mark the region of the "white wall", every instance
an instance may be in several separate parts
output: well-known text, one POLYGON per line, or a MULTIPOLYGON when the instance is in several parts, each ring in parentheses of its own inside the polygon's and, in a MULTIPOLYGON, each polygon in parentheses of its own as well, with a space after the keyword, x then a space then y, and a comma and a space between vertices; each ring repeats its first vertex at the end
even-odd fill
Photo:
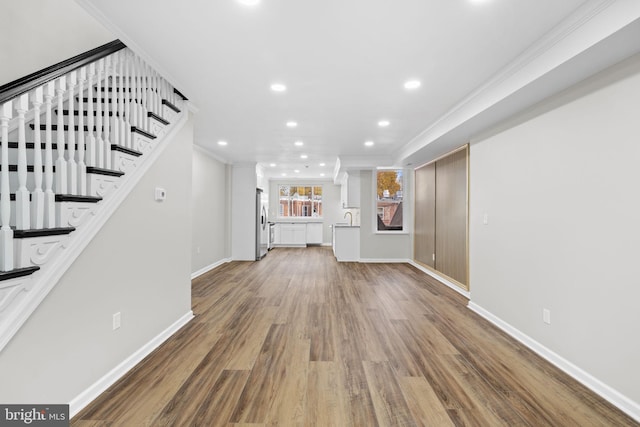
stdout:
POLYGON ((228 210, 227 165, 215 159, 203 149, 194 146, 192 160, 192 200, 191 204, 192 220, 192 227, 191 272, 194 273, 225 260, 230 257, 230 247, 228 243, 230 235, 228 210))
POLYGON ((539 106, 471 147, 470 285, 473 302, 636 403, 640 402, 640 342, 638 338, 640 287, 638 264, 640 257, 640 192, 640 56, 636 56, 539 106), (551 310, 551 325, 542 322, 543 307, 551 310), (483 213, 488 213, 488 225, 482 223, 483 213))
POLYGON ((2 1, 0 36, 0 86, 112 41, 116 38, 73 0, 30 0, 26 1, 2 1))
POLYGON ((413 202, 409 195, 413 193, 413 173, 405 173, 405 187, 403 192, 405 196, 403 214, 406 215, 407 233, 401 234, 374 233, 375 225, 374 205, 375 171, 364 170, 360 172, 361 195, 361 208, 360 215, 361 219, 360 238, 360 257, 362 261, 373 260, 408 260, 412 258, 412 238, 410 233, 413 227, 413 202))
POLYGON ((340 186, 335 184, 331 181, 309 180, 302 179, 296 180, 289 179, 287 180, 269 180, 269 221, 276 222, 282 221, 291 223, 292 219, 278 219, 279 199, 279 193, 278 186, 286 184, 289 185, 322 185, 323 189, 323 215, 322 219, 323 225, 323 244, 331 244, 332 238, 332 232, 331 225, 337 222, 343 222, 347 220, 343 219, 346 210, 342 209, 340 203, 340 186))
POLYGON ((231 252, 233 260, 244 260, 246 261, 255 260, 256 252, 256 190, 257 180, 255 163, 249 164, 237 164, 232 167, 231 190, 231 204, 232 208, 231 223, 231 252))
POLYGON ((194 120, 190 119, 130 194, 21 329, 0 353, 0 403, 68 403, 128 357, 191 310, 190 260, 191 236, 190 230, 191 164, 194 120), (154 201, 154 189, 158 185, 167 190, 167 199, 163 202, 154 201), (112 314, 121 312, 122 328, 112 331, 112 314))

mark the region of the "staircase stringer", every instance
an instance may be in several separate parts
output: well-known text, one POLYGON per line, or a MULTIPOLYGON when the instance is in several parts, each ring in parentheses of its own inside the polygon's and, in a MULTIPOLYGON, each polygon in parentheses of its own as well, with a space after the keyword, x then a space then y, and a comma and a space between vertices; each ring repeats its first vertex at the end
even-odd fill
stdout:
POLYGON ((93 211, 90 217, 71 234, 54 260, 46 264, 38 271, 29 277, 20 280, 32 281, 24 287, 28 288, 26 294, 14 304, 6 308, 3 312, 4 321, 0 322, 0 353, 27 320, 36 310, 40 304, 57 284, 61 278, 131 192, 148 170, 156 161, 165 149, 183 127, 188 120, 189 112, 185 105, 170 124, 165 134, 157 139, 154 148, 140 157, 135 166, 121 177, 108 197, 101 201, 98 208, 93 211))

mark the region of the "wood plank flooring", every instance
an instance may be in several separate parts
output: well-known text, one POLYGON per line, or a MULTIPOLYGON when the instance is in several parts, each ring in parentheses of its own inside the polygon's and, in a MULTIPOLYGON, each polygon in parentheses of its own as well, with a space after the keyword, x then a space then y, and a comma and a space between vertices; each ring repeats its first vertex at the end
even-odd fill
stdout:
POLYGON ((71 426, 363 426, 638 426, 634 421, 466 308, 466 299, 409 265, 337 263, 328 248, 287 249, 278 247, 260 262, 231 262, 194 280, 192 295, 195 318, 74 418, 71 426))

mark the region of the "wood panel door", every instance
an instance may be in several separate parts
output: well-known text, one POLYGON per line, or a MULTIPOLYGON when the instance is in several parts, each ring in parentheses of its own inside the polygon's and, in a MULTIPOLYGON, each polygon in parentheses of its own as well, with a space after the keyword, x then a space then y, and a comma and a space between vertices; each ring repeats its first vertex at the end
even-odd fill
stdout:
POLYGON ((435 204, 436 201, 435 196, 436 163, 432 163, 415 170, 415 196, 414 257, 415 261, 435 269, 434 257, 436 251, 435 244, 435 227, 436 223, 435 218, 436 211, 435 204))
POLYGON ((468 146, 436 162, 436 190, 435 194, 436 202, 436 254, 435 269, 462 284, 468 291, 468 237, 467 216, 468 208, 467 204, 468 198, 468 146))

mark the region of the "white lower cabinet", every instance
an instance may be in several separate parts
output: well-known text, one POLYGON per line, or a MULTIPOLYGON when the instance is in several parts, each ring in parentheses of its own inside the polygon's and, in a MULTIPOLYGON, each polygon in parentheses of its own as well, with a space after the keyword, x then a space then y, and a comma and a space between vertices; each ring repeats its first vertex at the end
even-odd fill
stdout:
POLYGON ((323 223, 307 223, 306 230, 306 244, 323 244, 323 223))
POLYGON ((307 224, 303 223, 302 224, 294 223, 280 223, 275 225, 278 230, 279 228, 279 234, 276 230, 276 235, 279 235, 279 241, 276 243, 282 245, 297 246, 306 246, 306 228, 307 224))
POLYGON ((323 244, 323 223, 276 223, 274 233, 274 244, 282 246, 305 246, 309 244, 323 244))

